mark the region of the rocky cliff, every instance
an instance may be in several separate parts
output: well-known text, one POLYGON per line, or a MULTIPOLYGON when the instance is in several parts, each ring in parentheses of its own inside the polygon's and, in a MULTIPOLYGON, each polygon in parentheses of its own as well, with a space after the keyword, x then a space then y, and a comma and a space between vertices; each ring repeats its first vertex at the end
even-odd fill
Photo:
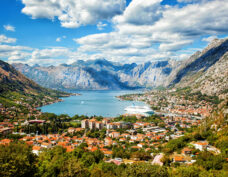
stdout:
POLYGON ((103 59, 88 61, 84 61, 80 60, 70 65, 63 64, 59 66, 53 66, 45 67, 37 66, 32 66, 21 64, 14 64, 14 67, 21 72, 31 79, 45 87, 59 89, 125 89, 132 89, 142 87, 154 87, 162 85, 165 79, 170 73, 175 66, 177 66, 177 62, 173 61, 167 61, 149 62, 142 64, 138 65, 134 63, 130 64, 121 64, 113 62, 108 61, 103 59))
POLYGON ((197 52, 193 55, 187 60, 185 61, 170 74, 166 81, 166 87, 167 85, 171 86, 174 85, 178 87, 185 87, 189 86, 195 91, 200 91, 204 94, 213 95, 220 95, 220 97, 227 97, 228 87, 228 39, 220 39, 222 40, 215 39, 201 52, 197 52))
POLYGON ((39 84, 45 87, 57 89, 94 89, 98 90, 107 89, 130 89, 142 87, 152 88, 160 86, 171 87, 169 86, 185 87, 190 86, 193 90, 198 91, 212 95, 219 94, 227 95, 227 80, 228 76, 227 73, 228 67, 227 63, 228 39, 214 39, 203 51, 199 52, 199 51, 192 55, 189 59, 182 61, 167 60, 163 61, 148 62, 141 64, 122 64, 108 61, 104 59, 92 60, 86 61, 80 60, 70 65, 64 64, 57 66, 51 66, 45 67, 37 65, 32 66, 21 64, 14 64, 14 67, 25 75, 39 84))

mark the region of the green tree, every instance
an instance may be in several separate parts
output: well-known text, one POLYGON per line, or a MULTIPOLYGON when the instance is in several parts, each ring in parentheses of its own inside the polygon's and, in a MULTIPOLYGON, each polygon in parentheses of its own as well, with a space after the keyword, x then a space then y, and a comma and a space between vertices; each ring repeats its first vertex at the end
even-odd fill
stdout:
POLYGON ((11 177, 20 176, 34 176, 37 170, 35 165, 36 161, 36 157, 31 151, 31 147, 30 147, 27 145, 20 143, 12 143, 8 146, 0 145, 0 176, 13 176, 11 177))
POLYGON ((67 154, 65 153, 65 149, 59 146, 57 146, 52 149, 49 149, 43 152, 39 155, 38 168, 38 175, 43 177, 58 176, 62 167, 63 167, 65 161, 67 157, 67 154))
POLYGON ((79 162, 78 161, 76 158, 72 158, 72 157, 68 159, 64 162, 64 163, 60 170, 60 172, 59 177, 86 177, 90 176, 88 169, 87 169, 79 162))
POLYGON ((153 166, 147 163, 140 163, 136 164, 128 165, 124 172, 123 170, 122 176, 135 177, 164 177, 168 177, 168 173, 166 168, 157 166, 153 166))

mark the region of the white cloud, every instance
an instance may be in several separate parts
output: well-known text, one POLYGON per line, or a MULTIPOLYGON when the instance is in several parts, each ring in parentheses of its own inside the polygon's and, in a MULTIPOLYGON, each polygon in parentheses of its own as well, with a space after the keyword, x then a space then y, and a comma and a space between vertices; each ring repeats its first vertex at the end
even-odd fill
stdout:
POLYGON ((4 45, 0 45, 0 51, 1 53, 8 52, 16 51, 25 50, 29 50, 27 51, 32 50, 32 48, 24 46, 16 46, 4 45))
POLYGON ((9 38, 4 35, 0 35, 0 44, 3 43, 15 43, 17 39, 15 38, 9 38))
POLYGON ((5 30, 15 32, 15 27, 11 25, 4 25, 3 28, 4 26, 5 30))
POLYGON ((97 29, 99 30, 103 30, 107 25, 107 24, 100 22, 97 24, 97 29))
POLYGON ((33 19, 40 18, 46 18, 54 20, 56 16, 60 21, 62 26, 68 28, 76 28, 83 25, 94 24, 100 20, 107 20, 118 14, 121 14, 125 8, 126 4, 125 0, 82 0, 45 0, 39 1, 41 0, 22 0, 22 3, 26 6, 22 10, 23 14, 31 15, 33 19))
POLYGON ((128 23, 138 25, 147 25, 145 24, 151 25, 162 17, 162 6, 159 4, 163 1, 161 0, 146 1, 142 0, 133 0, 126 9, 122 15, 114 17, 114 22, 117 23, 128 23))
POLYGON ((68 48, 62 47, 51 47, 53 48, 48 48, 40 50, 38 49, 36 49, 32 52, 31 57, 33 59, 40 60, 44 59, 57 58, 61 57, 65 58, 67 55, 68 57, 70 52, 68 48))
POLYGON ((219 38, 217 36, 213 35, 214 36, 210 36, 206 38, 203 38, 202 41, 207 42, 209 43, 213 41, 213 40, 219 38))
POLYGON ((192 43, 194 41, 192 40, 187 40, 185 41, 178 41, 170 43, 162 43, 159 47, 160 50, 163 51, 175 51, 179 50, 185 46, 192 43))
POLYGON ((203 2, 212 1, 210 0, 177 0, 178 2, 183 3, 196 3, 203 2))
MULTIPOLYGON (((69 63, 79 59, 88 59, 105 58, 114 61, 119 61, 124 63, 133 62, 140 62, 170 58, 173 59, 184 59, 193 53, 196 49, 188 50, 182 50, 184 48, 203 36, 209 36, 211 37, 202 39, 202 41, 210 41, 216 36, 227 34, 228 28, 228 5, 227 0, 216 0, 212 1, 208 0, 178 0, 184 2, 183 6, 175 6, 161 5, 161 0, 146 1, 144 0, 132 0, 128 7, 123 11, 125 7, 125 0, 92 0, 88 1, 84 0, 41 0, 23 0, 25 7, 22 11, 26 14, 30 15, 34 18, 48 18, 53 20, 57 17, 60 21, 62 26, 67 27, 78 27, 83 25, 94 24, 98 22, 97 28, 101 30, 105 27, 104 20, 112 19, 114 30, 109 33, 102 33, 89 35, 79 38, 73 40, 81 46, 75 51, 68 48, 61 48, 33 49, 30 53, 30 57, 25 53, 20 56, 16 51, 13 58, 21 58, 25 56, 30 59, 26 61, 33 63, 56 63, 65 62, 69 63)), ((66 37, 63 36, 56 39, 57 42, 62 40, 66 37)))
POLYGON ((59 38, 56 38, 56 42, 60 42, 61 41, 61 37, 57 37, 59 38))
POLYGON ((30 53, 33 49, 29 47, 23 46, 16 46, 4 45, 0 45, 0 58, 5 59, 7 59, 9 63, 10 61, 11 63, 18 60, 24 61, 28 59, 28 58, 31 54, 30 53))
POLYGON ((175 6, 163 6, 160 4, 160 0, 151 1, 133 0, 121 16, 120 14, 112 19, 115 26, 115 31, 110 33, 105 33, 90 35, 77 39, 73 39, 82 46, 78 49, 81 52, 91 52, 108 59, 112 58, 121 59, 123 58, 131 60, 137 58, 141 61, 143 57, 146 60, 168 57, 173 58, 179 57, 183 59, 188 55, 184 54, 174 54, 175 51, 179 51, 184 47, 193 43, 195 39, 199 39, 202 35, 219 35, 227 33, 228 29, 228 4, 225 0, 211 1, 198 1, 201 3, 188 4, 183 7, 175 6))
POLYGON ((66 39, 66 36, 64 36, 56 38, 56 42, 61 42, 63 40, 61 39, 66 39))

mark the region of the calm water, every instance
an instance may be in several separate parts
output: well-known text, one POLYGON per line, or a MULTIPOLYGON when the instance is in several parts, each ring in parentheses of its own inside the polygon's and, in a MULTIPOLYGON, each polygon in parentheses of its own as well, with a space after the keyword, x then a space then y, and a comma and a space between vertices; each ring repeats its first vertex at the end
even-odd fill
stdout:
POLYGON ((50 105, 44 106, 40 108, 42 112, 51 112, 57 114, 67 114, 71 116, 75 115, 76 114, 81 115, 94 116, 93 115, 110 117, 114 117, 122 114, 125 113, 124 108, 133 104, 141 106, 145 105, 146 104, 142 102, 128 101, 122 101, 118 100, 115 96, 126 94, 134 93, 138 93, 141 91, 75 91, 75 93, 79 93, 83 95, 77 96, 73 96, 65 98, 63 98, 64 102, 55 103, 50 105))

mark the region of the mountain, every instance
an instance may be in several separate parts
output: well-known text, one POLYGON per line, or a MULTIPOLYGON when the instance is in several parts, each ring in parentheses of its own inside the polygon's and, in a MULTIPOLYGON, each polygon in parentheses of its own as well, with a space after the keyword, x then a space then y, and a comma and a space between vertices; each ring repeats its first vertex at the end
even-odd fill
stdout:
POLYGON ((24 64, 13 64, 14 67, 28 77, 44 87, 58 89, 84 89, 91 90, 96 89, 96 90, 119 89, 131 89, 144 87, 151 88, 162 86, 167 87, 190 87, 195 91, 199 91, 211 95, 221 95, 221 97, 226 97, 228 85, 227 78, 228 78, 227 71, 228 39, 214 39, 203 51, 199 52, 199 51, 192 55, 189 59, 181 61, 168 60, 151 62, 146 62, 142 64, 130 63, 132 64, 122 64, 115 62, 108 61, 104 59, 90 60, 87 61, 79 60, 69 65, 66 64, 62 64, 58 66, 51 66, 45 67, 37 65, 31 66, 24 64))
POLYGON ((20 91, 26 93, 36 93, 44 91, 44 89, 37 84, 31 80, 27 78, 10 65, 7 63, 0 60, 0 93, 7 91, 20 91))
POLYGON ((195 91, 200 91, 204 94, 221 96, 219 97, 224 98, 228 96, 228 42, 228 38, 226 39, 216 39, 211 42, 202 52, 197 52, 193 55, 187 60, 185 61, 171 73, 166 82, 166 87, 167 85, 171 86, 174 85, 177 87, 185 87, 189 86, 195 91))
POLYGON ((14 105, 15 102, 19 101, 26 102, 26 100, 31 103, 35 104, 35 102, 37 106, 50 102, 58 100, 58 97, 65 96, 69 96, 69 94, 44 88, 40 86, 33 81, 29 79, 22 74, 9 64, 5 62, 0 60, 0 103, 4 105, 5 104, 9 104, 14 105))
POLYGON ((45 87, 57 89, 94 89, 98 90, 117 89, 132 89, 142 87, 155 87, 163 84, 164 79, 169 75, 173 68, 175 68, 177 62, 169 60, 169 61, 148 62, 143 64, 138 65, 134 63, 130 64, 122 64, 108 61, 104 59, 98 59, 96 60, 90 60, 86 61, 80 60, 70 65, 64 64, 57 66, 42 67, 40 66, 31 66, 24 64, 13 64, 14 67, 28 77, 41 85, 45 87))

